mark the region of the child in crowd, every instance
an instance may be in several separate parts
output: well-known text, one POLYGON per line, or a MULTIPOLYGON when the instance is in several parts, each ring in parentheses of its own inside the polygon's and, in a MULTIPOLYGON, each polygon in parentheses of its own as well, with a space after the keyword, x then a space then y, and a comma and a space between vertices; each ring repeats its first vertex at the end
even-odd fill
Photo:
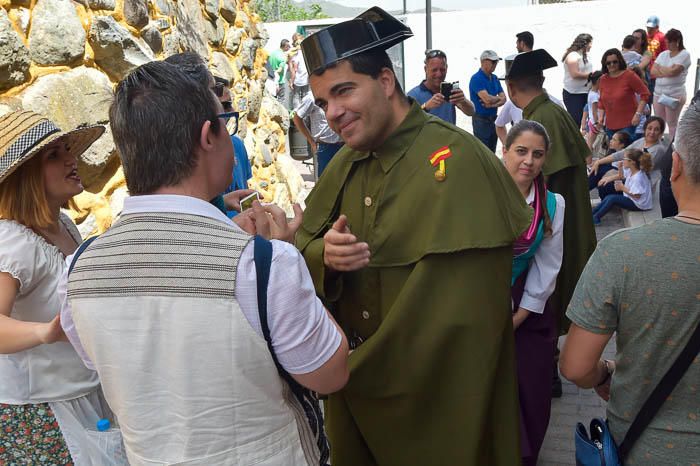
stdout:
POLYGON ((593 224, 600 224, 601 218, 614 206, 633 211, 650 210, 652 206, 651 182, 649 176, 653 166, 651 154, 638 149, 627 149, 624 154, 621 177, 625 180, 618 179, 614 181, 614 190, 622 194, 612 194, 605 196, 600 205, 593 209, 593 224))
MULTIPOLYGON (((601 201, 607 195, 616 193, 611 183, 618 178, 618 173, 614 172, 607 176, 610 171, 616 168, 621 171, 621 161, 619 166, 613 163, 600 165, 596 173, 589 172, 589 191, 597 187, 601 201)), ((624 149, 632 142, 631 137, 626 131, 617 131, 608 142, 608 147, 604 155, 609 155, 615 153, 624 149)))
POLYGON ((587 114, 587 119, 581 122, 583 132, 584 130, 584 125, 587 129, 586 134, 586 141, 591 148, 597 135, 604 126, 603 122, 599 120, 598 104, 600 95, 599 92, 599 80, 602 75, 602 71, 595 71, 590 75, 588 80, 591 84, 587 99, 587 111, 584 116, 587 114))

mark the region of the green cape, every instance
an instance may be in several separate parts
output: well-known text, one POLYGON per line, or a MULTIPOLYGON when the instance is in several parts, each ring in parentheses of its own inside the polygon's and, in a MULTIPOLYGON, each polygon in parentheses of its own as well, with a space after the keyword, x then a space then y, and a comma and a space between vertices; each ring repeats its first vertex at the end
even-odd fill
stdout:
POLYGON ((393 465, 519 464, 519 429, 510 297, 510 280, 513 241, 530 223, 530 210, 499 160, 471 135, 422 111, 414 103, 407 117, 382 147, 371 153, 354 151, 347 147, 336 154, 308 198, 303 224, 297 235, 297 245, 304 254, 319 295, 326 300, 347 336, 365 340, 350 356, 350 381, 343 390, 329 397, 326 418, 334 466, 393 465), (369 266, 359 271, 341 274, 335 282, 326 277, 323 261, 323 235, 340 213, 347 214, 351 231, 369 244, 372 256, 369 266), (452 154, 445 161, 447 179, 438 182, 429 157, 446 146, 452 154))
POLYGON ((596 246, 596 237, 592 219, 592 214, 585 159, 590 155, 590 151, 572 118, 565 110, 551 101, 545 92, 531 101, 523 111, 523 118, 539 122, 546 128, 551 140, 551 146, 548 152, 543 171, 547 178, 548 190, 563 195, 566 205, 563 233, 564 248, 562 264, 557 280, 556 288, 549 301, 558 314, 560 334, 567 333, 570 322, 565 316, 565 312, 582 271, 596 246))

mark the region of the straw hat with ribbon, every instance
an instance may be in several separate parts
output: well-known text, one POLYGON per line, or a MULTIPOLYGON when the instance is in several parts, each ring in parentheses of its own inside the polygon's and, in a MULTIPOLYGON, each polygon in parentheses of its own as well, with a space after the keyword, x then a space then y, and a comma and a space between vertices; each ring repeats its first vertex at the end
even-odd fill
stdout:
POLYGON ((20 166, 50 144, 60 139, 65 142, 71 155, 78 157, 86 151, 105 131, 104 126, 98 125, 79 127, 73 130, 64 132, 46 117, 31 111, 17 111, 0 116, 0 184, 20 166))

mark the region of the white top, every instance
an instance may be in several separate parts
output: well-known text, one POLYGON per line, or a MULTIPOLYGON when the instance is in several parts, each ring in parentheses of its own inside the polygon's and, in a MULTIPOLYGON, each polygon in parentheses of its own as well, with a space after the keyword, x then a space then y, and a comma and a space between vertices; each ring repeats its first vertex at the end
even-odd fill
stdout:
POLYGON ((313 138, 317 142, 322 142, 328 144, 334 144, 342 142, 340 136, 333 131, 329 126, 324 113, 322 109, 315 104, 315 99, 312 93, 308 92, 304 97, 299 105, 293 110, 302 120, 308 117, 310 126, 309 130, 313 138))
MULTIPOLYGON (((60 342, 48 345, 43 344, 17 353, 0 355, 0 403, 13 404, 23 404, 70 400, 80 397, 94 390, 99 384, 96 373, 86 369, 69 343, 60 342)), ((64 257, 60 250, 25 226, 10 220, 0 220, 0 271, 8 273, 19 281, 19 290, 9 317, 28 322, 48 322, 55 318, 60 307, 60 301, 56 291, 64 266, 64 257)), ((61 221, 75 239, 80 242, 80 234, 67 216, 61 213, 61 221)))
POLYGON ((593 69, 593 65, 590 59, 585 63, 584 63, 582 54, 577 51, 572 51, 567 56, 564 63, 564 89, 568 92, 574 94, 583 94, 588 92, 590 88, 590 82, 588 82, 586 78, 573 78, 571 75, 566 61, 573 57, 576 57, 579 72, 589 74, 593 69))
MULTIPOLYGON (((296 374, 310 373, 325 364, 340 346, 341 336, 317 296, 308 270, 302 256, 294 246, 286 242, 273 240, 273 251, 268 290, 268 319, 273 347, 280 363, 289 373, 296 374)), ((163 212, 184 213, 209 217, 239 227, 211 204, 193 197, 172 195, 131 196, 125 200, 122 215, 126 215, 144 212, 163 212)), ((263 336, 258 312, 256 278, 252 240, 241 253, 236 275, 235 293, 242 313, 257 334, 263 336)), ((93 367, 81 345, 73 326, 70 307, 66 299, 67 274, 63 274, 59 291, 63 305, 61 312, 62 327, 88 367, 93 367)), ((69 256, 66 261, 69 265, 73 256, 69 256)))
POLYGON ((684 69, 679 75, 672 77, 660 77, 656 79, 656 83, 654 91, 654 96, 660 96, 664 94, 671 97, 679 98, 686 95, 685 84, 689 68, 691 64, 691 59, 687 50, 680 51, 675 57, 671 57, 670 51, 666 50, 659 54, 654 63, 668 68, 669 67, 678 64, 682 65, 684 69))
MULTIPOLYGON (((645 140, 642 136, 642 138, 638 139, 632 143, 626 148, 611 154, 614 162, 623 160, 625 150, 630 149, 638 149, 644 151, 645 149, 645 140)), ((649 152, 652 157, 652 161, 655 165, 658 157, 659 157, 667 150, 667 146, 660 139, 657 143, 653 145, 646 148, 646 151, 649 152)), ((654 171, 658 168, 654 167, 654 171)))
MULTIPOLYGON (((501 108, 494 124, 499 127, 504 127, 511 122, 514 124, 522 120, 522 109, 518 108, 511 100, 507 100, 505 104, 501 108)), ((551 101, 563 108, 565 108, 564 104, 558 99, 550 94, 547 94, 551 101)))
POLYGON ((294 82, 293 84, 296 86, 304 86, 308 85, 308 73, 304 59, 301 50, 299 50, 292 59, 292 62, 296 64, 297 66, 294 82))
POLYGON ((652 196, 651 183, 650 179, 644 171, 640 170, 635 174, 627 177, 624 184, 632 194, 636 195, 641 194, 641 197, 637 198, 632 197, 629 193, 624 193, 625 196, 631 199, 640 210, 648 210, 653 207, 652 200, 652 196))
MULTIPOLYGON (((556 203, 556 211, 552 223, 552 235, 544 237, 542 241, 530 263, 523 294, 519 307, 535 313, 542 314, 547 300, 553 292, 556 284, 556 280, 561 266, 563 254, 563 229, 565 210, 565 202, 562 196, 555 193, 556 203)), ((529 204, 534 202, 534 184, 525 201, 529 204)))
POLYGON ((599 100, 599 93, 595 91, 591 90, 588 94, 587 102, 588 106, 588 121, 592 124, 594 124, 597 118, 594 119, 593 108, 593 103, 597 103, 599 100))

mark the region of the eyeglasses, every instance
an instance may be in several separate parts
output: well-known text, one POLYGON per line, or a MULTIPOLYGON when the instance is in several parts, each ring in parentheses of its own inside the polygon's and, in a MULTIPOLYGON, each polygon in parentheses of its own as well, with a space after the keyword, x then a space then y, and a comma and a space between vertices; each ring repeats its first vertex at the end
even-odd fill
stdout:
POLYGON ((617 60, 612 60, 610 61, 606 61, 606 66, 617 65, 619 64, 619 61, 617 60))
POLYGON ((222 97, 224 92, 225 86, 225 84, 220 82, 216 82, 213 87, 212 89, 216 96, 218 97, 222 97))
POLYGON ((225 112, 220 114, 216 115, 216 118, 223 119, 230 134, 236 134, 238 130, 239 124, 239 112, 225 112), (229 127, 229 123, 233 118, 233 125, 229 127))
POLYGON ((437 57, 446 58, 446 54, 442 51, 437 49, 430 49, 432 50, 427 50, 425 53, 426 59, 436 58, 437 57))

